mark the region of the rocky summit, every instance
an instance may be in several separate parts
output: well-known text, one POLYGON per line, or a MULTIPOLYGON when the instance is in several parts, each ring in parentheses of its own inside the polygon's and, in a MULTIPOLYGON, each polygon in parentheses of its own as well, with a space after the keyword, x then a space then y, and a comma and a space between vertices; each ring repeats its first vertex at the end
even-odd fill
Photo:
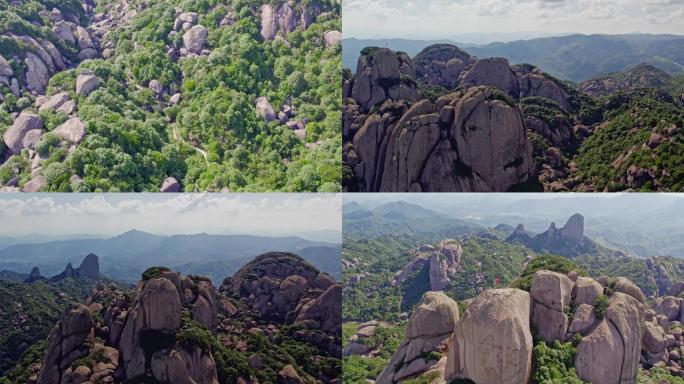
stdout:
POLYGON ((93 254, 88 254, 83 260, 78 268, 73 268, 72 264, 68 263, 63 272, 50 278, 49 281, 54 283, 69 278, 79 278, 81 277, 91 279, 96 279, 100 278, 99 263, 99 259, 97 255, 93 254))
POLYGON ((672 173, 677 161, 667 152, 670 145, 679 148, 684 145, 675 133, 681 128, 682 92, 680 80, 651 65, 640 65, 622 72, 587 81, 577 86, 553 77, 533 64, 513 63, 502 57, 478 58, 453 45, 437 44, 426 47, 414 57, 385 48, 368 47, 361 51, 355 71, 343 71, 343 145, 344 189, 351 192, 443 192, 562 191, 681 190, 681 179, 672 173))
POLYGON ((416 192, 478 191, 505 191, 526 181, 534 175, 532 160, 532 147, 526 134, 523 114, 514 101, 518 96, 518 77, 505 61, 477 61, 455 47, 440 46, 428 48, 412 60, 404 54, 382 48, 368 48, 362 52, 355 75, 348 74, 344 81, 343 91, 346 102, 343 112, 344 161, 353 177, 346 181, 348 191, 416 192), (416 78, 424 83, 453 88, 458 84, 468 85, 453 93, 447 93, 436 99, 426 99, 421 95, 416 78), (484 81, 488 74, 502 70, 511 77, 500 81, 484 81), (508 81, 516 85, 504 86, 499 83, 508 81))
MULTIPOLYGON (((15 382, 25 384, 112 383, 152 382, 165 384, 276 383, 340 383, 341 285, 294 254, 271 253, 259 256, 225 281, 218 291, 207 277, 182 275, 164 267, 152 267, 146 270, 137 285, 129 291, 109 283, 102 282, 93 287, 87 299, 68 308, 50 332, 46 346, 34 353, 9 373, 15 382)), ((80 274, 96 272, 97 258, 89 255, 78 270, 80 274)))
POLYGON ((489 289, 466 302, 465 311, 459 314, 459 306, 442 292, 429 292, 424 295, 409 318, 404 340, 375 382, 398 383, 409 379, 429 383, 465 382, 514 384, 542 382, 548 369, 556 369, 569 382, 619 384, 636 382, 639 370, 668 361, 674 368, 667 345, 675 346, 674 338, 667 342, 665 333, 656 319, 669 322, 669 317, 656 313, 667 313, 677 322, 681 300, 665 298, 655 310, 646 310, 641 291, 628 280, 596 279, 580 276, 575 272, 564 274, 547 270, 538 270, 533 276, 531 289, 527 291, 515 288, 489 289), (542 360, 562 351, 571 351, 566 361, 542 360))

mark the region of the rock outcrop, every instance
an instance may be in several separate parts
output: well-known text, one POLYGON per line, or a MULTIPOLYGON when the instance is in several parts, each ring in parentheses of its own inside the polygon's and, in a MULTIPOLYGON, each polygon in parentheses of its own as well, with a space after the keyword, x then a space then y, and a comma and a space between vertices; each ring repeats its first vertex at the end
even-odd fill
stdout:
POLYGON ((23 282, 30 283, 37 281, 42 281, 46 280, 46 278, 42 276, 42 275, 39 268, 37 267, 33 267, 29 274, 29 276, 23 282))
POLYGON ((351 177, 345 180, 346 191, 373 192, 501 192, 524 184, 538 176, 545 190, 571 188, 555 182, 568 176, 562 161, 554 167, 545 162, 538 172, 532 161, 532 146, 527 137, 527 129, 540 135, 558 149, 574 148, 578 142, 570 113, 576 109, 577 99, 568 87, 532 65, 512 65, 504 58, 478 59, 452 45, 438 44, 426 48, 412 60, 402 53, 397 53, 385 48, 368 47, 361 52, 355 74, 348 71, 343 72, 343 137, 344 141, 343 162, 351 177), (416 87, 416 81, 427 86, 428 91, 444 94, 443 89, 458 91, 434 101, 423 99, 416 87), (459 115, 459 105, 475 115, 459 115), (478 93, 485 93, 485 101, 479 97, 478 93))
POLYGON ((55 128, 52 132, 59 138, 66 141, 71 144, 76 144, 82 141, 86 134, 86 128, 84 124, 79 117, 72 117, 64 123, 55 128))
POLYGON ((492 383, 513 384, 526 383, 530 377, 533 343, 530 328, 530 296, 527 292, 516 289, 499 289, 486 291, 473 300, 456 326, 449 342, 445 377, 448 382, 457 379, 468 379, 478 383, 492 383))
POLYGON ((465 92, 458 92, 440 99, 434 104, 424 99, 407 109, 399 103, 384 102, 377 113, 369 115, 364 124, 353 136, 350 146, 345 147, 345 160, 351 167, 359 190, 391 192, 505 191, 516 185, 527 181, 534 173, 531 155, 532 148, 526 137, 521 111, 497 91, 490 88, 474 87, 465 92))
POLYGON ((475 86, 486 85, 495 87, 510 96, 517 98, 519 95, 519 86, 516 74, 509 65, 508 60, 501 58, 492 58, 490 59, 483 59, 479 60, 473 65, 461 74, 458 80, 458 84, 464 86, 475 86))
POLYGON ((425 245, 411 251, 414 255, 414 258, 395 274, 394 281, 397 284, 403 284, 417 272, 426 267, 431 291, 441 291, 446 289, 451 280, 458 270, 463 250, 459 242, 451 239, 447 239, 439 242, 437 246, 425 245))
POLYGON ((560 236, 572 242, 582 245, 585 241, 584 232, 584 217, 579 214, 574 214, 569 218, 564 227, 560 229, 560 236))
POLYGON ((427 47, 420 52, 413 60, 416 68, 416 80, 423 82, 427 84, 436 85, 449 89, 453 89, 457 86, 461 72, 470 64, 473 59, 468 53, 455 46, 448 44, 436 44, 427 47))
POLYGON ((41 369, 38 377, 37 384, 58 384, 67 383, 65 371, 75 361, 88 355, 89 352, 86 343, 93 338, 92 330, 93 320, 91 312, 86 306, 78 304, 73 306, 57 324, 50 334, 47 349, 41 365, 41 369))
POLYGON ((276 115, 275 111, 273 107, 270 103, 267 98, 262 96, 262 97, 257 98, 256 103, 256 109, 259 114, 268 122, 276 120, 276 115))
MULTIPOLYGON (((144 279, 137 285, 133 301, 123 292, 103 284, 94 289, 86 305, 77 305, 71 308, 51 333, 37 383, 63 384, 93 382, 110 383, 139 380, 146 381, 152 380, 159 383, 218 384, 217 371, 213 356, 204 344, 191 343, 179 336, 183 327, 192 326, 192 320, 210 332, 216 332, 217 324, 218 301, 212 284, 207 278, 182 276, 167 269, 156 267, 145 272, 144 279)), ((68 266, 66 273, 93 277, 99 274, 97 256, 90 254, 76 271, 68 266)))
POLYGON ((322 5, 318 3, 299 4, 294 2, 284 2, 277 4, 264 4, 261 8, 261 35, 264 40, 274 40, 278 36, 285 36, 299 27, 304 30, 323 12, 322 5))
POLYGON ((211 352, 176 344, 175 335, 181 327, 183 308, 189 308, 193 320, 211 329, 215 329, 217 312, 217 305, 213 288, 210 281, 204 278, 192 278, 181 276, 167 270, 160 270, 157 276, 140 282, 136 289, 136 298, 128 312, 119 343, 119 348, 125 376, 129 379, 150 375, 164 383, 180 382, 219 383, 211 352), (207 369, 192 369, 196 364, 207 369), (191 290, 193 285, 197 285, 198 289, 191 290))
POLYGON ((11 127, 4 132, 3 137, 6 147, 11 153, 16 154, 20 153, 23 148, 23 142, 24 138, 29 131, 39 129, 37 130, 42 130, 44 126, 41 118, 36 114, 27 111, 23 112, 16 118, 11 127))
POLYGON ((173 177, 167 177, 163 182, 160 188, 160 192, 175 193, 179 192, 181 188, 180 183, 173 177))
POLYGON ((183 36, 183 40, 185 49, 190 53, 197 54, 197 55, 201 54, 205 44, 208 35, 208 31, 205 26, 199 25, 195 25, 186 32, 183 36))
MULTIPOLYGON (((233 277, 225 279, 220 289, 223 292, 236 292, 266 319, 282 322, 288 321, 288 314, 293 314, 297 308, 304 308, 299 303, 308 302, 337 283, 329 276, 320 272, 300 257, 293 254, 273 252, 261 255, 240 269, 233 277), (317 293, 313 297, 312 293, 317 293)), ((330 294, 335 295, 335 291, 330 294)))
POLYGON ((634 383, 640 359, 641 341, 642 330, 644 326, 644 308, 634 297, 616 291, 610 298, 604 319, 588 334, 584 337, 578 346, 575 361, 575 366, 578 376, 582 380, 594 383, 620 384, 634 383))
POLYGON ((361 111, 365 112, 389 99, 396 100, 406 100, 410 102, 416 101, 421 97, 413 82, 415 77, 415 69, 411 60, 406 54, 400 53, 384 48, 367 48, 358 59, 356 74, 351 92, 351 96, 359 106, 361 111))
POLYGON ((532 323, 536 328, 539 336, 549 343, 551 343, 555 340, 564 340, 569 324, 569 320, 567 316, 564 312, 566 307, 570 304, 572 298, 573 282, 566 276, 559 273, 547 271, 539 271, 535 273, 532 283, 530 294, 532 301, 532 323))
MULTIPOLYGON (((300 327, 294 338, 315 346, 331 356, 341 358, 342 352, 340 339, 342 334, 341 327, 342 286, 329 276, 321 272, 297 255, 281 252, 271 252, 259 256, 244 266, 233 276, 224 280, 219 290, 221 296, 239 299, 244 311, 255 313, 260 323, 268 324, 275 323, 300 327)), ((269 326, 254 332, 272 332, 269 326)))
POLYGON ((446 345, 450 335, 459 319, 459 311, 457 303, 441 292, 427 292, 423 296, 409 319, 406 337, 392 357, 389 363, 376 379, 376 384, 391 384, 413 377, 417 377, 435 371, 443 373, 437 366, 441 359, 427 357, 432 351, 442 355, 446 350, 446 345))
POLYGON ((76 93, 82 96, 86 96, 96 89, 101 83, 101 79, 95 75, 92 71, 86 70, 82 70, 76 81, 76 93))

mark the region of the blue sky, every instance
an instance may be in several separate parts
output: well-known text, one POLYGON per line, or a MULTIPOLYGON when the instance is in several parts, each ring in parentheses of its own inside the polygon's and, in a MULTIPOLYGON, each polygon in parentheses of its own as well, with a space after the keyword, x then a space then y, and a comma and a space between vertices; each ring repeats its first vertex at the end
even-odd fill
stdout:
POLYGON ((684 0, 388 0, 343 0, 343 30, 345 37, 370 38, 390 38, 436 39, 449 38, 466 43, 480 43, 487 39, 484 35, 490 35, 489 40, 503 41, 524 38, 572 33, 582 33, 621 34, 634 32, 684 34, 684 0))
POLYGON ((161 234, 228 233, 265 235, 297 235, 312 238, 317 233, 324 233, 326 238, 333 232, 339 232, 341 227, 341 204, 339 195, 331 194, 132 194, 10 194, 0 194, 0 236, 20 236, 34 233, 56 235, 81 234, 116 235, 131 229, 136 229, 161 234))

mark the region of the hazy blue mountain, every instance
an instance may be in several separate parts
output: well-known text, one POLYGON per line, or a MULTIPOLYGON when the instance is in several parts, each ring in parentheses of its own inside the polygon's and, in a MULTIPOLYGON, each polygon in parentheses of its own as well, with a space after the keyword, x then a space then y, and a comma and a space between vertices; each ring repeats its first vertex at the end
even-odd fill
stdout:
POLYGON ((34 266, 39 266, 45 277, 61 272, 68 261, 77 266, 85 254, 94 253, 100 257, 100 268, 102 273, 117 280, 128 282, 137 280, 145 269, 154 265, 163 265, 185 274, 191 273, 205 275, 220 280, 236 271, 243 263, 260 254, 271 251, 285 251, 299 254, 320 269, 334 276, 339 277, 340 248, 338 244, 312 241, 297 237, 272 237, 245 235, 216 235, 204 234, 164 236, 133 230, 112 238, 58 241, 36 244, 16 244, 0 251, 0 270, 8 270, 25 274, 34 266))

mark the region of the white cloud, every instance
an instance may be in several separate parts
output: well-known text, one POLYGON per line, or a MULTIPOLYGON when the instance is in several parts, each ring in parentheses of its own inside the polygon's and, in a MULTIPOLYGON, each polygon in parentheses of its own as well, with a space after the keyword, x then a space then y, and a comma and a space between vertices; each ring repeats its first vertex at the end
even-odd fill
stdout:
POLYGON ((162 234, 191 233, 244 233, 266 235, 299 235, 309 232, 341 230, 341 204, 339 195, 329 194, 185 194, 174 195, 154 194, 51 195, 0 194, 0 235, 22 235, 34 233, 57 235, 85 233, 113 235, 132 229, 138 229, 162 234))

